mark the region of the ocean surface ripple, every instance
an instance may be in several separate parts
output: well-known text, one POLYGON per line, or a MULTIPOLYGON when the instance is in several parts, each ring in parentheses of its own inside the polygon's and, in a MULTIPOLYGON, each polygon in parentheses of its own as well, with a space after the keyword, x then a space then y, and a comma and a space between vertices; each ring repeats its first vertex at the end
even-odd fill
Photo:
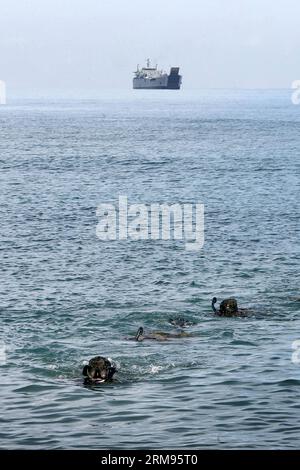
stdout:
POLYGON ((292 360, 294 341, 300 340, 299 302, 299 196, 300 108, 291 104, 289 91, 254 91, 151 92, 106 95, 94 100, 31 100, 15 101, 0 109, 1 133, 0 146, 0 243, 1 273, 0 294, 1 448, 34 449, 87 448, 102 449, 300 448, 300 364, 292 360), (103 202, 117 203, 119 195, 127 195, 129 203, 168 203, 201 202, 205 204, 205 244, 200 252, 187 252, 182 241, 128 241, 100 242, 96 236, 96 207, 103 202), (84 363, 95 354, 114 358, 119 368, 115 383, 90 389, 83 386, 81 372, 84 363), (125 340, 142 324, 146 330, 175 331, 167 319, 174 316, 183 316, 195 322, 189 329, 191 337, 159 342, 135 342, 125 340), (212 296, 235 296, 241 305, 253 310, 249 318, 214 318, 210 305, 212 296))

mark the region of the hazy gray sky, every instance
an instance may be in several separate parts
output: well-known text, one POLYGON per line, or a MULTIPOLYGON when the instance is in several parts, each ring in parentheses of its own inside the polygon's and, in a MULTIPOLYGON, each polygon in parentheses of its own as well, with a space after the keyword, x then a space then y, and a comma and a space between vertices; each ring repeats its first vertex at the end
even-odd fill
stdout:
POLYGON ((8 89, 18 92, 77 89, 131 88, 132 71, 148 57, 164 68, 174 65, 180 65, 185 89, 215 87, 228 88, 290 87, 292 80, 300 78, 300 0, 75 0, 0 0, 0 79, 6 80, 8 89))

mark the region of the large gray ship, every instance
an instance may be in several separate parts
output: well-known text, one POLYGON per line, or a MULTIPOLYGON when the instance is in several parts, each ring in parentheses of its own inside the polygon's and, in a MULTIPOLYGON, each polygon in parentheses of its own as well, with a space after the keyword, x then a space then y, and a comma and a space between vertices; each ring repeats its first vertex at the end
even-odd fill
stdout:
POLYGON ((156 67, 151 67, 149 58, 147 61, 147 66, 140 69, 137 65, 137 69, 134 73, 135 75, 133 79, 133 89, 171 89, 176 90, 180 89, 182 81, 182 77, 179 73, 179 67, 171 67, 169 75, 168 73, 158 69, 156 64, 156 67))

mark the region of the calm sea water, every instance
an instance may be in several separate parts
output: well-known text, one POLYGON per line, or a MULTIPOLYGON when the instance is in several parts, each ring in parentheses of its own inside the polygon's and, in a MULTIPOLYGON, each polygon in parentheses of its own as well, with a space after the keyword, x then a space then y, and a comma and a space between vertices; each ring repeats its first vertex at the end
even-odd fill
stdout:
POLYGON ((1 448, 107 448, 111 449, 216 448, 295 448, 300 446, 300 364, 292 362, 292 343, 300 338, 299 303, 299 222, 297 210, 299 195, 300 107, 292 105, 288 91, 134 92, 103 96, 96 100, 76 101, 15 101, 0 109, 0 214, 1 220, 0 249, 1 269, 0 296, 1 448), (130 203, 175 202, 201 202, 205 204, 205 246, 200 252, 187 252, 182 241, 133 241, 100 242, 96 236, 96 207, 101 202, 117 202, 119 194, 127 195, 130 203), (83 362, 95 355, 106 355, 118 362, 119 372, 115 383, 93 389, 83 387, 81 373, 83 362), (152 342, 135 343, 126 340, 141 324, 148 330, 174 331, 167 321, 173 315, 184 316, 196 322, 189 330, 193 337, 160 343, 152 342), (214 317, 209 304, 214 294, 219 298, 234 295, 241 305, 252 309, 252 317, 228 319, 214 317))

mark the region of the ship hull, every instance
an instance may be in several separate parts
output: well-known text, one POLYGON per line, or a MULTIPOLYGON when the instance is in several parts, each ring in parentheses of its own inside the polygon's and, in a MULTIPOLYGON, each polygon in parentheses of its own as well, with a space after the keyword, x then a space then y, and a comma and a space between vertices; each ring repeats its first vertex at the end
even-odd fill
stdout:
POLYGON ((166 89, 168 85, 168 75, 166 74, 156 78, 144 78, 142 77, 133 79, 133 88, 136 89, 166 89))
POLYGON ((133 89, 149 89, 153 90, 170 89, 174 89, 172 88, 168 88, 168 86, 153 86, 153 84, 139 84, 133 83, 133 89))

